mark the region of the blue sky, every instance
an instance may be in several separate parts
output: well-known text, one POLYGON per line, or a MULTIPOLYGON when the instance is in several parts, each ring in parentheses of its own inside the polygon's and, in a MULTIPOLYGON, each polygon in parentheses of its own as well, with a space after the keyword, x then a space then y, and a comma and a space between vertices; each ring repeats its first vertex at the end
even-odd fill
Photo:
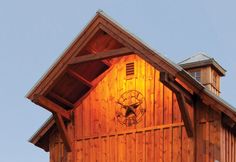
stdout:
POLYGON ((1 75, 0 84, 0 121, 1 125, 0 140, 0 162, 49 162, 47 153, 27 142, 29 138, 41 125, 48 117, 50 113, 29 102, 24 96, 68 45, 95 14, 98 9, 102 9, 109 15, 130 31, 139 37, 155 49, 163 54, 173 61, 178 62, 200 51, 206 52, 217 60, 227 71, 226 77, 222 79, 222 97, 236 107, 236 88, 233 86, 236 81, 236 65, 235 61, 236 41, 236 1, 230 0, 225 1, 217 0, 200 0, 196 1, 188 0, 171 1, 151 0, 147 1, 131 0, 108 1, 106 0, 94 1, 88 0, 84 2, 76 0, 67 1, 53 0, 49 1, 43 0, 39 1, 27 0, 16 1, 10 0, 6 1, 0 0, 0 59, 1 57, 0 70, 1 75))

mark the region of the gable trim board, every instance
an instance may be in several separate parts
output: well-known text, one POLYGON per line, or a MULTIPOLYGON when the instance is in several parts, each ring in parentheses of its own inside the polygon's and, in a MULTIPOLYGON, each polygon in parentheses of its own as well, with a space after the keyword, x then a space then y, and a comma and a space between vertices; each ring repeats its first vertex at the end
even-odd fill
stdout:
MULTIPOLYGON (((181 81, 191 88, 193 92, 199 96, 204 103, 208 105, 212 108, 225 114, 229 117, 236 123, 236 109, 230 105, 222 99, 211 92, 203 85, 192 77, 191 75, 178 65, 172 62, 158 52, 155 51, 139 39, 130 33, 116 22, 113 20, 102 11, 98 11, 96 15, 80 34, 56 62, 49 70, 40 80, 26 96, 26 97, 32 101, 34 101, 34 95, 44 95, 50 89, 53 84, 63 72, 69 64, 73 63, 75 60, 79 61, 76 56, 97 31, 101 29, 107 33, 120 43, 124 45, 126 49, 126 53, 117 53, 111 56, 116 57, 122 55, 126 55, 131 52, 137 55, 146 61, 158 70, 162 72, 166 72, 175 78, 179 79, 181 81)), ((105 53, 101 53, 100 52, 101 57, 94 55, 93 60, 98 60, 102 59, 109 58, 109 53, 106 53, 108 55, 101 55, 105 53)), ((36 144, 38 140, 29 140, 35 144, 36 144)), ((38 132, 36 135, 30 139, 37 139, 38 132)), ((39 130, 39 132, 45 132, 44 128, 43 130, 39 130)), ((87 58, 86 54, 84 57, 87 58)))
POLYGON ((33 144, 37 146, 38 147, 42 148, 44 151, 48 152, 49 150, 49 146, 45 146, 45 144, 41 144, 40 141, 42 139, 50 132, 55 124, 55 120, 54 120, 53 116, 50 116, 45 122, 33 135, 28 141, 33 144))

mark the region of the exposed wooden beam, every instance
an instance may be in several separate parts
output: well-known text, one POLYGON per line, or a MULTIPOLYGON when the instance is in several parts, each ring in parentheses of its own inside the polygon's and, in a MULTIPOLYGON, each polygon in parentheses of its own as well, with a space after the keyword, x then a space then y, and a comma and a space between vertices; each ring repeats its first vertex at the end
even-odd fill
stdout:
POLYGON ((176 96, 179 106, 182 118, 183 119, 186 130, 188 137, 193 137, 193 125, 190 118, 187 108, 184 96, 179 91, 178 93, 177 91, 176 96))
POLYGON ((70 138, 67 132, 67 130, 61 115, 59 113, 55 113, 54 116, 55 121, 61 137, 63 141, 65 147, 68 152, 71 152, 73 148, 72 147, 71 139, 70 138))
POLYGON ((165 72, 161 72, 160 75, 160 81, 171 90, 175 93, 178 92, 182 93, 186 99, 186 100, 191 106, 193 103, 193 95, 181 85, 177 81, 176 82, 174 78, 170 76, 165 72))
POLYGON ((87 85, 87 86, 91 87, 94 86, 90 83, 92 82, 90 82, 80 75, 74 71, 70 69, 67 69, 67 72, 76 79, 81 81, 87 85))
POLYGON ((68 107, 72 108, 75 106, 73 104, 64 98, 60 96, 54 92, 50 92, 49 95, 57 100, 62 103, 68 106, 68 107))
POLYGON ((125 55, 133 53, 131 52, 133 51, 128 48, 124 47, 122 48, 121 48, 113 50, 101 52, 94 54, 89 54, 81 56, 76 57, 69 62, 69 64, 74 64, 86 62, 90 61, 101 60, 105 59, 112 58, 125 55))
POLYGON ((69 120, 71 119, 70 114, 69 112, 60 106, 56 104, 50 100, 45 97, 41 95, 34 95, 33 102, 49 111, 53 113, 57 113, 59 114, 66 119, 69 120))
MULTIPOLYGON (((191 94, 183 87, 165 72, 161 72, 160 75, 160 81, 171 90, 176 94, 176 96, 179 106, 182 118, 184 122, 187 134, 189 137, 193 137, 193 125, 188 112, 185 100, 185 98, 190 101, 187 102, 193 103, 193 98, 191 94)), ((192 103, 191 105, 193 105, 192 103)))
MULTIPOLYGON (((90 52, 90 54, 97 54, 98 52, 94 49, 90 47, 89 49, 88 47, 88 52, 90 52)), ((101 60, 103 63, 110 67, 111 65, 111 63, 109 61, 105 60, 101 60)))

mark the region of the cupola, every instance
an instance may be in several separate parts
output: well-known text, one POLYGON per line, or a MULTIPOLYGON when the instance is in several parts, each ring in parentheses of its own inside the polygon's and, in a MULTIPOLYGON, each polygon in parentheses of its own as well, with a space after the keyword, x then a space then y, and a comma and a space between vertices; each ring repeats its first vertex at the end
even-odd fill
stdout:
POLYGON ((200 52, 193 56, 184 60, 178 64, 182 67, 192 75, 196 80, 200 82, 210 90, 214 93, 219 96, 220 94, 220 80, 222 76, 225 76, 226 70, 213 58, 208 56, 207 54, 200 52))

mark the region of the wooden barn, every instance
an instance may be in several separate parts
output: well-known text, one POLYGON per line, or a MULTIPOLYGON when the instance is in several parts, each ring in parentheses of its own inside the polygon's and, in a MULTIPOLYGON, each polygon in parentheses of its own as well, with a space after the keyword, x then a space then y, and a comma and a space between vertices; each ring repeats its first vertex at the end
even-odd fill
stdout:
POLYGON ((236 162, 236 109, 220 97, 220 79, 226 72, 215 60, 202 53, 189 58, 178 64, 173 63, 162 55, 149 47, 101 11, 98 11, 96 15, 57 61, 27 95, 32 102, 49 111, 53 114, 33 136, 29 141, 36 146, 43 149, 50 154, 50 162, 150 162, 236 162))

